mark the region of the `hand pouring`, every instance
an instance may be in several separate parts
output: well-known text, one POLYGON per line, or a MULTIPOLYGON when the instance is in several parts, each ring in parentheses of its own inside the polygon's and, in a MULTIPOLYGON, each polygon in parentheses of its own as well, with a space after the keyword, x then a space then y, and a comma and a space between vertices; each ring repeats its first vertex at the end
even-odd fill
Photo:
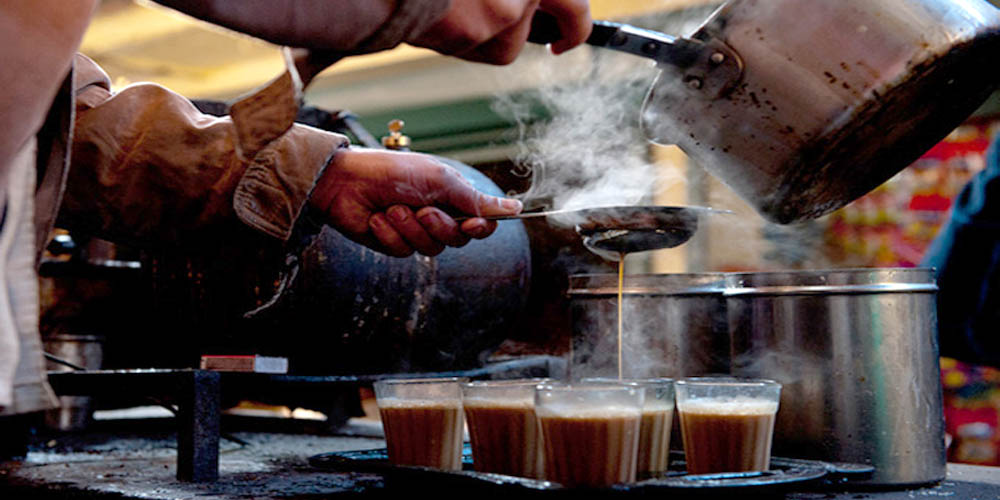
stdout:
MULTIPOLYGON (((675 144, 773 222, 790 223, 822 216, 860 197, 906 167, 968 117, 1000 83, 1000 65, 994 63, 1000 52, 1000 10, 983 0, 729 0, 688 38, 678 38, 629 26, 597 21, 588 43, 653 59, 662 70, 644 101, 641 123, 646 138, 656 143, 675 144)), ((559 37, 552 22, 542 19, 534 25, 531 40, 542 44, 559 37)))

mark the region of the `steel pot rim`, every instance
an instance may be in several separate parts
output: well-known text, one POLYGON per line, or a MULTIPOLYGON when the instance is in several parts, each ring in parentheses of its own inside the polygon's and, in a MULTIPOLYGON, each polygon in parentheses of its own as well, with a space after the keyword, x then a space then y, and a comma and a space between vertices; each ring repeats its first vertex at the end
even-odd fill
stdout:
MULTIPOLYGON (((622 290, 623 295, 666 296, 707 295, 720 295, 725 287, 725 273, 717 272, 706 272, 704 273, 650 273, 625 275, 622 290)), ((618 294, 618 275, 614 273, 590 273, 569 276, 568 296, 605 296, 618 294)))
POLYGON ((751 288, 767 286, 821 286, 893 284, 935 284, 935 269, 927 267, 872 267, 870 268, 839 268, 796 270, 781 270, 757 272, 746 272, 726 273, 726 289, 739 288, 751 288))

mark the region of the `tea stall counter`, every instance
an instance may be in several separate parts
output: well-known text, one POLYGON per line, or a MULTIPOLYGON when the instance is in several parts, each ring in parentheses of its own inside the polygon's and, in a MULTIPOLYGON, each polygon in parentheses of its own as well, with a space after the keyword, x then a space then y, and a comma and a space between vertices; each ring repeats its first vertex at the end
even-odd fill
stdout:
MULTIPOLYGON (((384 478, 377 474, 326 471, 308 466, 308 456, 324 452, 384 447, 384 440, 375 436, 376 430, 365 423, 349 426, 353 436, 326 436, 280 433, 234 432, 246 445, 225 441, 220 456, 220 478, 217 482, 195 483, 178 481, 175 474, 175 445, 168 432, 157 436, 142 434, 131 436, 120 428, 106 434, 95 433, 73 437, 74 441, 62 440, 52 448, 41 442, 25 462, 0 464, 0 498, 103 498, 160 500, 201 497, 222 500, 253 498, 262 500, 296 498, 391 498, 384 478)), ((958 499, 1000 499, 1000 468, 948 463, 948 479, 933 487, 913 490, 824 492, 793 492, 776 496, 790 500, 910 500, 914 498, 946 496, 958 499)), ((482 499, 482 489, 476 496, 458 487, 449 489, 452 498, 482 499)), ((698 498, 738 497, 744 495, 694 495, 698 498)), ((607 498, 633 498, 639 496, 610 494, 607 498)), ((541 492, 528 498, 557 497, 541 492)))

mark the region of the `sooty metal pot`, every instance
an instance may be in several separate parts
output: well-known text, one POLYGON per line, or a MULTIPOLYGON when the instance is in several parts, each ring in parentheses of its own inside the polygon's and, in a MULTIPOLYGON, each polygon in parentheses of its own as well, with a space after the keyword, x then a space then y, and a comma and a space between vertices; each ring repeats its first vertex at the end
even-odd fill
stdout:
MULTIPOLYGON (((722 289, 724 275, 720 273, 668 274, 625 275, 623 290, 623 330, 622 375, 630 378, 691 376, 726 372, 728 368, 728 340, 722 289)), ((618 276, 614 274, 571 275, 568 289, 574 337, 570 371, 571 378, 618 376, 618 276)))
MULTIPOLYGON (((983 0, 729 0, 682 44, 693 55, 663 59, 662 70, 644 105, 642 121, 646 136, 657 143, 676 144, 768 218, 780 224, 822 216, 860 197, 906 167, 968 117, 999 84, 1000 66, 995 62, 1000 49, 1000 10, 983 0)), ((676 42, 661 51, 677 53, 676 42)))
POLYGON ((774 455, 872 464, 876 470, 869 482, 874 485, 913 485, 933 483, 945 478, 946 466, 943 412, 936 329, 935 284, 931 269, 853 269, 841 270, 727 274, 726 299, 732 345, 732 370, 735 375, 771 378, 783 384, 774 440, 774 455))

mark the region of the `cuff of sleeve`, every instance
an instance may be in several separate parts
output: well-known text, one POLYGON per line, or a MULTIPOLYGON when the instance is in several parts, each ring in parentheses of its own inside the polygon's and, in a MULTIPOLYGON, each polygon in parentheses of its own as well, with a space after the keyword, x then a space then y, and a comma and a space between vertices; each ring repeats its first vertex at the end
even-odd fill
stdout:
POLYGON ((348 141, 346 137, 297 124, 284 136, 258 153, 254 158, 236 187, 233 200, 235 213, 245 224, 263 233, 286 242, 291 238, 308 200, 319 179, 338 150, 347 147, 348 141))

